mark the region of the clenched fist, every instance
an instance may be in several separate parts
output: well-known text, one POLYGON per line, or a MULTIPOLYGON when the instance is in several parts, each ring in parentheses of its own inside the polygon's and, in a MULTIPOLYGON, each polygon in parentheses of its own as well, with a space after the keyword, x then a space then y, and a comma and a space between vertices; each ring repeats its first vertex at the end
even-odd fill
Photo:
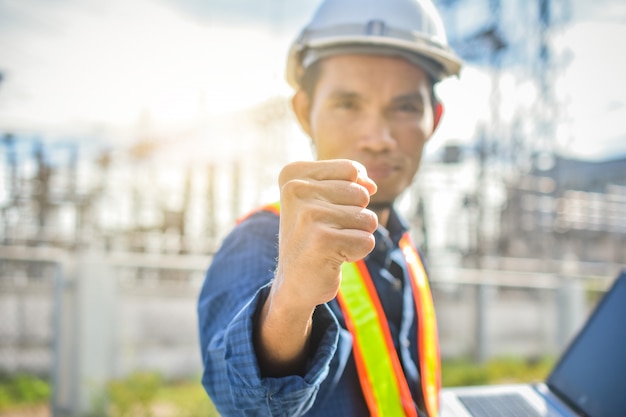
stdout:
POLYGON ((281 208, 279 240, 279 257, 275 278, 258 320, 255 337, 255 346, 262 374, 270 376, 279 376, 302 372, 307 356, 313 313, 316 306, 332 300, 337 294, 341 281, 341 267, 344 262, 356 261, 366 256, 375 246, 373 234, 379 224, 375 213, 367 209, 371 195, 376 192, 376 184, 368 178, 365 168, 359 163, 348 160, 325 160, 312 162, 298 162, 287 165, 280 174, 281 208))
POLYGON ((288 291, 292 297, 306 304, 322 304, 334 298, 339 288, 342 262, 351 262, 364 258, 375 246, 373 234, 378 225, 376 214, 366 208, 377 185, 368 177, 365 168, 359 163, 348 160, 326 160, 312 162, 298 162, 288 165, 282 170, 279 180, 281 195, 281 212, 279 242, 279 258, 275 284, 282 286, 281 290, 288 291))

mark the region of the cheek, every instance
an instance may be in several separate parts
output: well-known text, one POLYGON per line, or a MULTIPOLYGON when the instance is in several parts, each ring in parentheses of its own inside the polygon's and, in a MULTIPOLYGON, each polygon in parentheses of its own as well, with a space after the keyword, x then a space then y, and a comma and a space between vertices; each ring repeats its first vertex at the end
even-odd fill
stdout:
POLYGON ((409 159, 419 161, 421 158, 421 154, 429 136, 424 128, 423 123, 411 122, 413 123, 403 123, 396 126, 394 134, 397 140, 403 154, 409 159))
POLYGON ((337 118, 322 111, 313 113, 312 114, 311 132, 313 143, 316 149, 318 159, 331 159, 344 157, 346 148, 351 147, 351 133, 353 131, 348 124, 342 122, 337 118))
POLYGON ((408 183, 410 183, 417 172, 420 165, 424 147, 428 139, 423 130, 419 128, 415 124, 409 128, 407 127, 397 134, 396 138, 398 142, 398 150, 404 159, 405 163, 405 176, 408 183))

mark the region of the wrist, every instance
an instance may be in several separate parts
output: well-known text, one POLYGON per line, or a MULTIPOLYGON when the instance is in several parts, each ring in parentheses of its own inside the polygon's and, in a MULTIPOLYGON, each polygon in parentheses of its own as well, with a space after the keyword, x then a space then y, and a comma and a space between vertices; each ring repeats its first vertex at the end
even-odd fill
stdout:
POLYGON ((309 330, 311 324, 313 312, 315 311, 316 305, 307 300, 303 300, 294 293, 286 288, 276 279, 272 284, 260 316, 261 320, 266 324, 278 326, 295 331, 302 330, 309 330))
POLYGON ((259 362, 261 373, 266 376, 277 377, 298 374, 303 374, 309 354, 309 343, 312 331, 312 317, 316 306, 308 307, 293 301, 286 293, 276 289, 273 284, 257 319, 255 342, 255 348, 259 362))

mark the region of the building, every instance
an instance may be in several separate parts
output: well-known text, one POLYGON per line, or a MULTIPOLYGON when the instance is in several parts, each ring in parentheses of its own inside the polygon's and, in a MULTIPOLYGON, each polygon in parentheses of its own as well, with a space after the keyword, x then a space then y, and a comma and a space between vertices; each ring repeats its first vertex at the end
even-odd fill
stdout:
POLYGON ((573 256, 580 261, 625 263, 626 259, 626 158, 598 162, 582 161, 556 156, 546 164, 540 164, 527 175, 507 187, 507 202, 501 217, 502 228, 498 247, 503 256, 530 257, 548 259, 561 259, 573 256))

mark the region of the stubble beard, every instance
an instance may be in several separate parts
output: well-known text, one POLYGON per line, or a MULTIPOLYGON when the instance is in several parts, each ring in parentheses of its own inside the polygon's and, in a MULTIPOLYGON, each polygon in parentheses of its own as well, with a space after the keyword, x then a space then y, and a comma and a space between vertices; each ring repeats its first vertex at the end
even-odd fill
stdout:
POLYGON ((367 207, 370 210, 376 212, 380 212, 384 211, 389 210, 393 207, 393 201, 385 201, 381 202, 370 202, 367 207))

